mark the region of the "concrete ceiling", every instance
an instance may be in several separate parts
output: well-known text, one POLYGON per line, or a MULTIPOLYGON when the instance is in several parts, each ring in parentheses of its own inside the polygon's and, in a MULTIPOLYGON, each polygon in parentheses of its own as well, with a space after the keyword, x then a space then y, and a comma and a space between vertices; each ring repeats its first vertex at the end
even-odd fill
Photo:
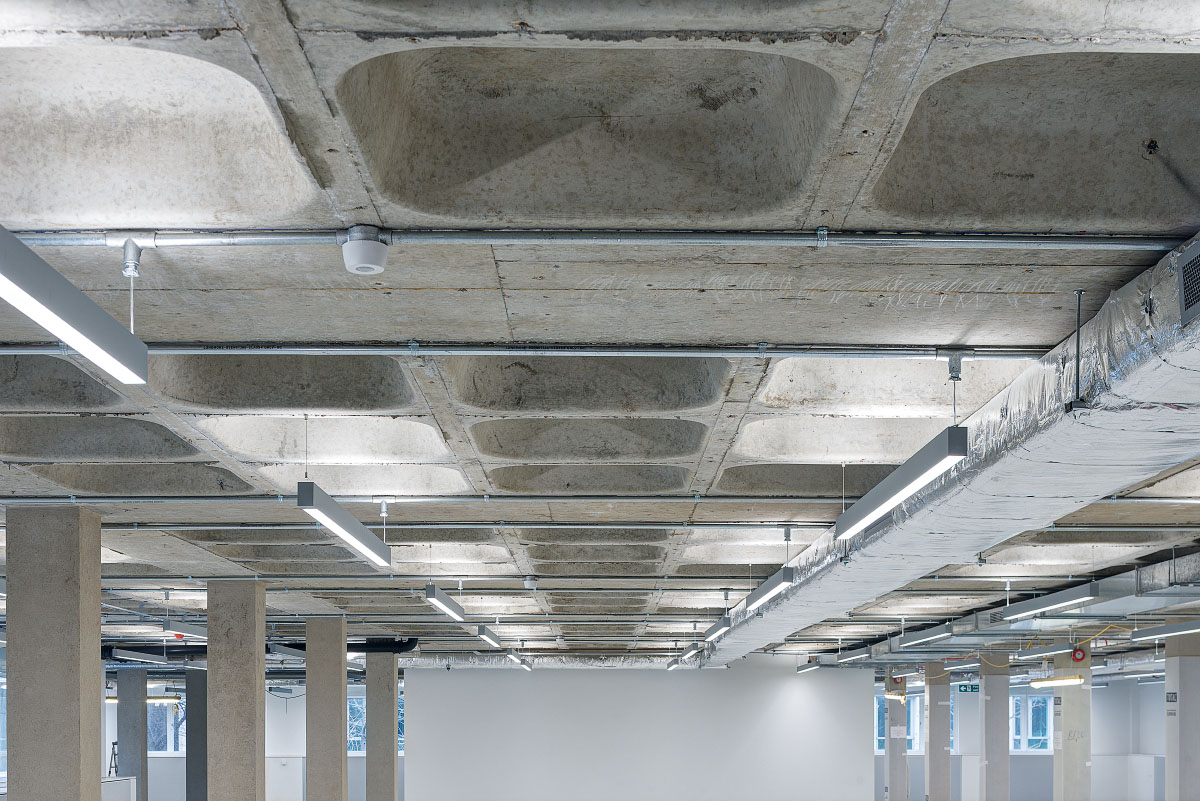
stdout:
MULTIPOLYGON (((0 223, 14 231, 144 228, 534 227, 1042 232, 1190 236, 1200 227, 1200 146, 1192 132, 1200 90, 1200 13, 1187 2, 868 0, 715 3, 413 2, 278 0, 0 0, 0 223)), ((105 566, 113 636, 143 636, 136 613, 204 612, 204 577, 264 576, 276 634, 295 635, 304 614, 347 614, 352 633, 421 636, 423 652, 477 650, 479 641, 425 605, 418 592, 430 575, 512 644, 542 653, 667 654, 814 538, 824 525, 953 419, 947 364, 898 359, 153 355, 147 388, 114 386, 75 357, 0 355, 0 494, 20 496, 210 496, 219 501, 103 503, 105 566), (395 579, 381 578, 278 496, 307 475, 333 494, 362 497, 463 496, 392 504, 388 521, 395 579), (572 501, 580 495, 672 495, 672 501, 572 501), (515 504, 475 496, 552 495, 515 504)), ((1137 251, 529 245, 392 246, 384 274, 350 275, 334 245, 176 248, 146 250, 134 297, 137 335, 150 342, 399 342, 750 345, 758 343, 1051 347, 1072 333, 1078 287, 1085 317, 1159 256, 1137 251)), ((1009 595, 1042 591, 1194 546, 1189 505, 1099 503, 1060 522, 1073 528, 1027 533, 776 645, 796 652, 833 650, 1000 603, 1009 595), (1167 526, 1161 530, 1107 531, 1111 525, 1167 526)), ((117 249, 44 246, 38 253, 119 320, 128 319, 129 287, 117 249)), ((1023 361, 967 361, 956 398, 960 417, 979 407, 1020 374, 1023 361)), ((1200 497, 1199 474, 1189 466, 1135 491, 1135 496, 1200 497)), ((0 343, 46 342, 42 330, 10 308, 0 309, 0 343)), ((364 522, 380 523, 376 502, 347 504, 364 522)))

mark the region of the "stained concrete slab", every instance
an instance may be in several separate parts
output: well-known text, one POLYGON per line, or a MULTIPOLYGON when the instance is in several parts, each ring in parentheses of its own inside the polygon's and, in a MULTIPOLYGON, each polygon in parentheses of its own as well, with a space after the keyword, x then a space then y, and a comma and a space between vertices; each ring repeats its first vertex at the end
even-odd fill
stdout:
POLYGON ((667 493, 680 490, 685 486, 689 472, 686 468, 675 465, 638 464, 628 465, 602 464, 598 465, 518 465, 497 468, 489 472, 492 480, 500 490, 517 493, 579 494, 584 493, 607 494, 642 494, 667 493))
POLYGON ((68 417, 43 415, 0 417, 0 459, 22 462, 142 462, 149 460, 182 461, 197 458, 199 451, 164 427, 148 421, 123 417, 68 417))
POLYGON ((279 417, 210 415, 191 419, 194 425, 214 438, 239 458, 250 461, 322 464, 368 464, 423 463, 452 461, 452 455, 439 431, 427 421, 384 417, 279 417))
MULTIPOLYGON (((784 416, 759 417, 751 416, 744 421, 730 452, 731 456, 759 461, 767 459, 804 464, 901 464, 953 421, 947 418, 895 418, 885 417, 863 418, 820 415, 791 414, 784 416)), ((904 411, 903 407, 892 407, 896 411, 904 411)))
POLYGON ((34 411, 63 412, 86 412, 113 411, 130 408, 123 398, 65 360, 47 356, 0 356, 0 411, 9 412, 34 411))
POLYGON ((103 495, 133 496, 144 495, 223 495, 249 492, 252 488, 227 470, 203 464, 173 464, 169 463, 115 464, 94 463, 90 464, 50 464, 30 466, 30 471, 73 492, 103 495))
POLYGON ((620 459, 634 453, 650 461, 694 456, 702 446, 709 429, 703 422, 678 419, 596 418, 590 419, 525 419, 484 421, 471 426, 470 433, 482 455, 509 460, 533 462, 553 461, 574 462, 620 459))
POLYGON ((777 463, 773 464, 748 464, 729 467, 723 473, 716 488, 720 493, 739 494, 750 492, 761 495, 827 497, 835 501, 843 496, 858 497, 884 478, 894 469, 895 465, 865 464, 846 464, 844 468, 840 465, 826 464, 798 464, 777 463))

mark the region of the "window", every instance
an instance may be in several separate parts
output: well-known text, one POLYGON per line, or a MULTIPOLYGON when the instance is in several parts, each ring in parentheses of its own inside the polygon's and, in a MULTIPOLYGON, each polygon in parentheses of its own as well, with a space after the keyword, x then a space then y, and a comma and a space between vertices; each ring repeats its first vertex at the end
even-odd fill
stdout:
POLYGON ((1022 692, 1014 688, 1010 701, 1010 734, 1012 751, 1048 751, 1051 747, 1053 714, 1053 695, 1022 692))
MULTIPOLYGON (((924 695, 909 695, 905 705, 907 740, 907 750, 912 753, 923 753, 922 731, 924 708, 924 695)), ((881 695, 875 696, 876 742, 875 749, 877 753, 883 753, 885 749, 885 739, 887 734, 886 707, 886 699, 881 695)))
MULTIPOLYGON (((366 717, 365 696, 352 696, 347 698, 347 753, 365 753, 366 737, 366 717)), ((404 752, 404 696, 400 694, 397 704, 398 721, 397 734, 397 746, 399 754, 404 752)))
POLYGON ((159 754, 181 754, 186 752, 186 699, 172 704, 147 704, 147 747, 149 752, 159 754))

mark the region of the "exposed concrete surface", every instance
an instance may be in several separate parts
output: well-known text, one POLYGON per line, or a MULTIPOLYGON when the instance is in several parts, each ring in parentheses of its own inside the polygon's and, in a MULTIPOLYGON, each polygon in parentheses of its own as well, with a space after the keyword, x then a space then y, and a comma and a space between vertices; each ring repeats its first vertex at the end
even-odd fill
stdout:
POLYGON ((265 723, 265 588, 259 581, 223 581, 213 585, 208 592, 208 662, 209 686, 207 719, 222 721, 221 736, 212 738, 208 744, 208 768, 207 785, 210 798, 265 801, 266 760, 265 723))

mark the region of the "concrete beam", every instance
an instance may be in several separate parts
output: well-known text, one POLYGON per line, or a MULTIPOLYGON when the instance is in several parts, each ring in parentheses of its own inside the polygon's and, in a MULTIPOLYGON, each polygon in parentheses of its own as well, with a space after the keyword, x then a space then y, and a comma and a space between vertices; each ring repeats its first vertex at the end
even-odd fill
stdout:
POLYGON ((77 508, 12 508, 7 509, 6 555, 7 609, 7 659, 8 793, 11 798, 26 801, 100 801, 100 787, 97 756, 101 751, 103 676, 100 654, 100 519, 92 512, 77 508))

